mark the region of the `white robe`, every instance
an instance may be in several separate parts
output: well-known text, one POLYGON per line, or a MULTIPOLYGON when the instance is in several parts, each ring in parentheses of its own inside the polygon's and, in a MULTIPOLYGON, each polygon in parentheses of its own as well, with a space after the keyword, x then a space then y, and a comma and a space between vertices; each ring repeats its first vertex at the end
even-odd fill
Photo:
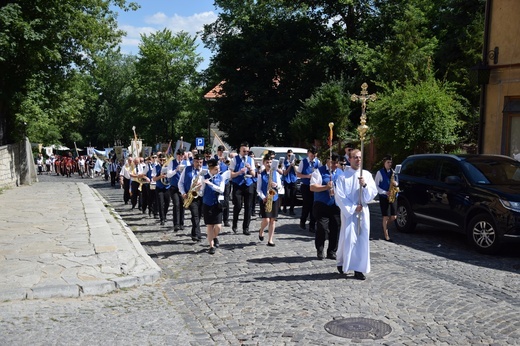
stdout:
POLYGON ((360 214, 361 220, 359 221, 358 214, 354 211, 359 203, 359 194, 360 190, 359 179, 359 169, 355 170, 351 168, 347 168, 336 180, 335 196, 335 200, 341 211, 341 224, 337 254, 337 266, 342 266, 345 273, 350 270, 366 273, 370 273, 370 252, 369 243, 370 221, 369 209, 367 203, 373 200, 378 192, 373 178, 370 172, 363 170, 363 177, 367 186, 362 189, 362 202, 363 208, 360 214), (358 233, 358 227, 360 221, 361 222, 359 236, 358 233))

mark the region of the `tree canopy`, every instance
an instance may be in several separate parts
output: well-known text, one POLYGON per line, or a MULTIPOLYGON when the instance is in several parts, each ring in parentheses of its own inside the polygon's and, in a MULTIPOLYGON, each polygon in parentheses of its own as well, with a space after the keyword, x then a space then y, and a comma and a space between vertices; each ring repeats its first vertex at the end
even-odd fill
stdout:
MULTIPOLYGON (((215 85, 223 81, 221 95, 212 105, 211 119, 222 124, 230 143, 236 143, 246 138, 253 144, 291 144, 306 145, 326 136, 327 126, 317 130, 317 120, 326 125, 333 119, 347 127, 341 131, 346 134, 354 132, 359 120, 359 107, 350 107, 338 101, 358 89, 363 82, 368 82, 376 93, 383 95, 407 95, 412 88, 424 91, 422 102, 427 109, 435 109, 439 100, 451 100, 450 121, 437 123, 452 128, 443 130, 432 138, 424 137, 421 142, 432 143, 437 140, 439 145, 420 147, 424 150, 433 150, 453 142, 475 140, 475 134, 464 134, 456 124, 463 123, 466 128, 475 126, 478 103, 478 86, 471 84, 467 78, 467 71, 478 62, 483 29, 481 24, 485 0, 444 0, 437 2, 422 0, 342 0, 308 0, 220 1, 215 2, 222 10, 217 22, 206 26, 203 36, 204 42, 216 52, 208 73, 210 84, 215 85), (455 61, 447 60, 446 52, 450 52, 455 61), (449 32, 456 32, 461 35, 456 39, 449 32), (343 80, 341 87, 332 81, 343 80), (346 121, 337 121, 338 117, 346 117, 346 121), (428 96, 428 85, 433 94, 428 96), (336 114, 326 111, 336 109, 336 114), (334 98, 331 93, 339 93, 334 98)), ((412 104, 413 112, 422 108, 412 104)), ((385 133, 374 127, 374 133, 385 133)), ((370 114, 379 112, 375 107, 370 114)), ((374 122, 373 127, 384 125, 374 122)))

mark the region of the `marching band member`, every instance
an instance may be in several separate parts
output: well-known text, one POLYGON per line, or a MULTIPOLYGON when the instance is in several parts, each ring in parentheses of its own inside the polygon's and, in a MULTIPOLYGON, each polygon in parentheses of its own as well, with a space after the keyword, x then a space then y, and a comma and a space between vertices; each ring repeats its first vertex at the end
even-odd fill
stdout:
POLYGON ((306 228, 305 224, 309 215, 310 217, 309 231, 315 233, 315 219, 312 210, 314 195, 310 190, 310 178, 315 169, 320 168, 320 162, 316 155, 317 151, 316 147, 313 146, 308 149, 306 158, 301 161, 296 172, 297 173, 297 177, 301 179, 301 190, 303 202, 300 223, 300 228, 304 231, 306 228))
POLYGON ((122 168, 120 174, 120 183, 123 187, 123 199, 125 204, 127 204, 131 197, 130 194, 130 184, 131 178, 130 174, 133 161, 133 160, 130 156, 128 159, 127 157, 127 162, 122 168))
POLYGON ((131 181, 130 185, 131 195, 131 202, 132 208, 134 210, 139 201, 139 209, 141 206, 139 186, 139 182, 138 179, 144 177, 143 168, 140 163, 140 159, 141 158, 137 157, 133 159, 133 168, 130 173, 131 181))
POLYGON ((204 177, 202 184, 203 197, 202 200, 202 208, 204 221, 207 226, 207 239, 210 247, 208 253, 213 255, 215 252, 215 248, 220 246, 219 245, 218 235, 221 229, 222 221, 222 214, 223 210, 219 202, 224 200, 223 194, 225 190, 225 183, 226 177, 219 174, 219 166, 218 161, 213 158, 207 161, 208 172, 204 177))
POLYGON ((255 193, 253 187, 253 177, 256 177, 256 172, 253 159, 248 156, 249 149, 249 145, 247 142, 243 142, 240 146, 240 150, 239 155, 235 156, 231 162, 229 168, 230 171, 233 189, 233 220, 232 229, 234 233, 237 233, 237 227, 239 214, 242 208, 242 199, 244 202, 243 231, 243 235, 250 235, 249 227, 251 219, 252 202, 255 193))
POLYGON ((156 166, 158 165, 157 155, 152 155, 151 159, 148 164, 145 170, 146 175, 150 181, 148 188, 148 215, 151 216, 153 212, 154 219, 158 217, 157 198, 156 192, 157 182, 153 179, 157 174, 156 166))
POLYGON ((185 152, 183 148, 179 148, 176 153, 176 159, 171 162, 168 166, 167 177, 171 179, 171 183, 170 194, 172 200, 173 206, 173 216, 174 232, 177 232, 179 230, 184 230, 184 214, 183 199, 179 189, 178 184, 180 179, 181 173, 186 166, 188 166, 188 162, 185 158, 185 152))
POLYGON ((230 226, 229 219, 229 203, 231 191, 231 183, 229 177, 229 167, 228 169, 229 159, 227 153, 224 146, 220 145, 217 150, 217 154, 213 157, 218 161, 220 174, 222 175, 227 172, 225 182, 224 200, 223 213, 223 220, 225 228, 230 226))
POLYGON ((336 253, 338 245, 338 237, 340 225, 341 212, 334 199, 334 184, 337 174, 342 172, 337 170, 339 155, 333 152, 331 159, 327 159, 327 163, 315 170, 311 177, 310 186, 310 191, 314 193, 313 215, 316 220, 317 227, 315 235, 315 245, 317 252, 317 258, 321 261, 324 257, 324 245, 328 233, 328 245, 326 258, 331 259, 336 259, 336 253))
POLYGON ((160 223, 161 227, 165 222, 170 203, 170 194, 169 190, 171 185, 170 184, 170 179, 167 178, 167 172, 166 167, 163 171, 163 166, 161 166, 165 164, 166 159, 163 154, 159 154, 158 156, 160 164, 156 165, 156 175, 153 179, 156 183, 156 203, 159 213, 160 223))
POLYGON ((277 165, 277 160, 272 160, 271 155, 268 154, 264 156, 263 162, 264 168, 257 182, 257 193, 262 202, 260 205, 260 214, 262 218, 259 233, 259 240, 264 241, 264 228, 268 226, 268 239, 267 246, 276 246, 273 242, 274 233, 276 225, 276 219, 278 216, 280 201, 278 190, 281 186, 281 176, 276 167, 272 167, 273 161, 277 165), (269 207, 266 205, 270 203, 270 210, 268 212, 269 207), (269 187, 269 181, 271 184, 269 187))
POLYGON ((287 207, 289 207, 289 211, 290 215, 295 215, 294 209, 296 202, 296 182, 297 180, 295 162, 295 156, 290 148, 287 152, 287 157, 283 163, 283 181, 285 190, 285 194, 283 200, 283 212, 287 214, 287 207))
POLYGON ((199 154, 196 154, 193 159, 192 165, 184 168, 179 179, 178 187, 184 201, 188 200, 192 200, 188 207, 191 214, 191 222, 192 226, 191 235, 192 240, 196 242, 200 242, 202 238, 200 228, 200 219, 202 212, 202 192, 201 188, 202 184, 202 178, 201 174, 203 157, 199 154))

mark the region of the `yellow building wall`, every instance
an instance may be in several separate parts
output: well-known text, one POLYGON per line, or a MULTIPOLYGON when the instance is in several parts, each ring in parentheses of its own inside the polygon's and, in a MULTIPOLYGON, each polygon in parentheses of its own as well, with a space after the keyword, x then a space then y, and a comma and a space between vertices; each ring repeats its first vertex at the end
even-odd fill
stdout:
POLYGON ((486 99, 483 149, 483 153, 488 154, 501 154, 508 155, 512 154, 508 152, 503 152, 503 122, 504 118, 503 113, 505 97, 520 97, 520 0, 494 0, 491 12, 490 34, 488 45, 488 50, 492 50, 497 46, 499 50, 498 59, 496 66, 491 58, 487 60, 491 70, 490 80, 486 92, 486 99))

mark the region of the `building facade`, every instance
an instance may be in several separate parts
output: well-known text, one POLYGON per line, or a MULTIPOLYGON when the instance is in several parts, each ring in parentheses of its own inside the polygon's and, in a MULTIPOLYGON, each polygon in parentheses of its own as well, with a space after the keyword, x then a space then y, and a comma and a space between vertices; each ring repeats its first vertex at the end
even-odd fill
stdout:
POLYGON ((486 7, 486 18, 482 70, 488 73, 487 84, 482 83, 481 114, 479 152, 486 154, 502 154, 520 159, 520 25, 520 0, 487 0, 486 7))

